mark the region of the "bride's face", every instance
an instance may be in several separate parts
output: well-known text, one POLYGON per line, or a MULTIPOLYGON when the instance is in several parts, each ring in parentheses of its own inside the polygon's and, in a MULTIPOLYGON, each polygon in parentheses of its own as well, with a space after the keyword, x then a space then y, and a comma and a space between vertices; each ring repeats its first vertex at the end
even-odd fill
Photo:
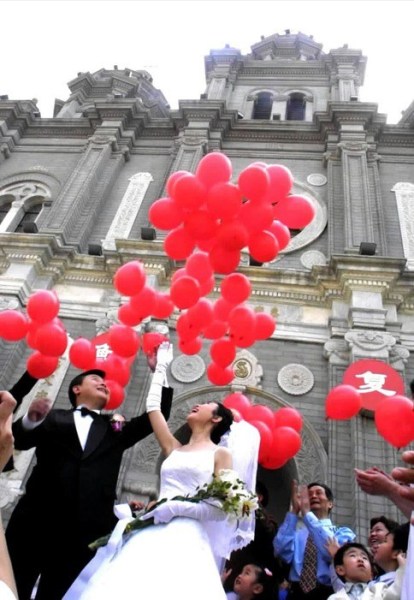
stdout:
POLYGON ((214 416, 217 409, 217 403, 213 402, 208 403, 195 405, 190 412, 187 417, 187 421, 190 425, 193 423, 206 423, 211 422, 214 416))

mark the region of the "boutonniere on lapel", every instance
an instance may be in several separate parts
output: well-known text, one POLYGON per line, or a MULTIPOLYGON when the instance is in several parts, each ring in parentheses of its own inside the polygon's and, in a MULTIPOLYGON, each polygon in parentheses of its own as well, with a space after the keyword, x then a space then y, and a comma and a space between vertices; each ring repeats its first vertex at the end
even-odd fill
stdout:
POLYGON ((110 421, 111 426, 114 432, 121 432, 126 422, 126 420, 124 416, 120 414, 115 413, 111 418, 110 421))

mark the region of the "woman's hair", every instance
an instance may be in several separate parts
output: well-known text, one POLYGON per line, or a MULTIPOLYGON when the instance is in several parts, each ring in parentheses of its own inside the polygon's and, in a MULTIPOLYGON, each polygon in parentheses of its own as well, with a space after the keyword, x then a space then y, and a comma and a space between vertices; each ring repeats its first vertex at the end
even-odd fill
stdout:
POLYGON ((230 428, 233 422, 233 413, 222 404, 217 402, 217 408, 213 411, 213 416, 221 417, 221 420, 216 424, 212 430, 210 436, 213 443, 218 444, 221 438, 230 428))
POLYGON ((274 585, 273 574, 265 567, 259 564, 253 563, 249 563, 255 570, 257 576, 256 579, 256 583, 261 584, 263 588, 262 592, 254 596, 255 600, 271 600, 274 596, 274 585))
POLYGON ((408 522, 401 525, 394 529, 392 533, 393 535, 393 550, 401 552, 407 552, 408 545, 408 541, 410 529, 410 523, 408 522))
POLYGON ((370 529, 371 529, 378 523, 382 523, 388 531, 389 532, 393 532, 400 525, 397 522, 384 516, 378 516, 380 517, 375 517, 370 520, 370 529))

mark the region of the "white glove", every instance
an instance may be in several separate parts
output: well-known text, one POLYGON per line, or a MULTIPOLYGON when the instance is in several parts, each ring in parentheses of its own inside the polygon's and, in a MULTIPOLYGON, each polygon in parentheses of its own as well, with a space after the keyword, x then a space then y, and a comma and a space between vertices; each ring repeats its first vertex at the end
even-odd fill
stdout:
POLYGON ((209 503, 203 501, 195 503, 194 502, 177 500, 169 500, 156 507, 151 511, 142 516, 140 520, 146 520, 153 517, 155 524, 170 522, 174 517, 185 517, 195 519, 201 521, 221 521, 226 519, 227 515, 222 509, 209 503))
POLYGON ((168 386, 168 384, 166 373, 168 365, 171 363, 173 356, 173 346, 168 342, 162 342, 157 352, 157 364, 153 376, 146 403, 146 409, 147 413, 154 411, 161 411, 162 386, 168 386))

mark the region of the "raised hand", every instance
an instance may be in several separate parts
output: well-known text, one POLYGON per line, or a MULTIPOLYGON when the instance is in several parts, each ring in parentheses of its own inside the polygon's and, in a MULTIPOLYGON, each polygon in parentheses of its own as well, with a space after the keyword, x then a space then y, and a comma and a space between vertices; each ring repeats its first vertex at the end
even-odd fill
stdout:
POLYGON ((311 509, 310 506, 310 502, 308 486, 305 484, 301 484, 299 487, 300 508, 301 510, 302 516, 306 515, 311 509))
POLYGON ((301 507, 298 488, 298 484, 297 480, 292 480, 291 487, 291 500, 290 511, 296 514, 299 514, 301 507))
POLYGON ((50 399, 46 397, 42 397, 44 398, 39 398, 34 400, 29 407, 27 415, 30 421, 34 422, 38 422, 43 420, 48 414, 52 407, 52 403, 50 399))
POLYGON ((169 365, 172 361, 173 357, 173 347, 171 343, 166 341, 161 343, 158 349, 157 354, 157 358, 156 369, 161 368, 165 370, 169 365))

